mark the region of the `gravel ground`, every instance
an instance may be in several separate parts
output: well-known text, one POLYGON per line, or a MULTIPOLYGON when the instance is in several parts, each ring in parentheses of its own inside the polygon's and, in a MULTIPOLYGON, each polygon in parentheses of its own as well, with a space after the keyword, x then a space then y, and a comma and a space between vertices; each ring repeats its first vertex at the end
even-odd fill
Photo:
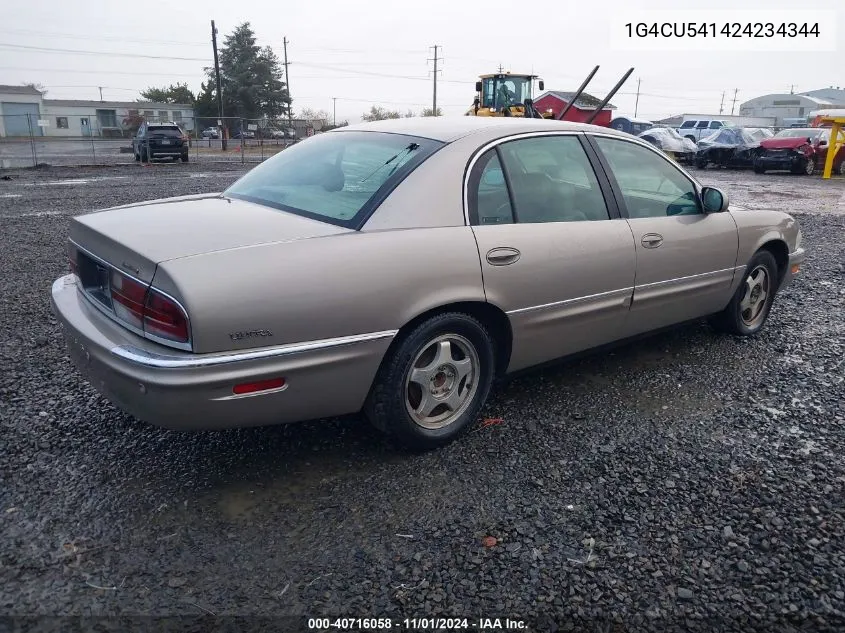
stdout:
MULTIPOLYGON (((66 270, 64 247, 68 216, 94 208, 143 199, 219 190, 242 172, 191 164, 147 168, 81 169, 15 173, 0 182, 0 425, 0 613, 24 615, 341 615, 403 618, 441 615, 521 618, 534 630, 841 630, 845 623, 845 421, 843 349, 845 182, 796 177, 710 171, 702 179, 721 183, 739 203, 798 211, 809 257, 803 275, 778 298, 769 325, 752 340, 715 335, 705 324, 689 326, 591 357, 520 376, 496 388, 484 414, 503 422, 476 430, 444 450, 422 455, 403 454, 357 418, 239 431, 189 434, 155 429, 121 413, 96 394, 71 366, 49 307, 49 284, 66 270)), ((304 620, 291 620, 284 630, 304 629, 304 620)))

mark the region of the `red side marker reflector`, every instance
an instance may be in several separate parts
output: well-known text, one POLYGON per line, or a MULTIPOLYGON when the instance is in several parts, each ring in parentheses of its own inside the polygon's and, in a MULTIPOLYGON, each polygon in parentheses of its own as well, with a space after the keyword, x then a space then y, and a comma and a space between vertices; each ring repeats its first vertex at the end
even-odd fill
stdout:
POLYGON ((233 386, 233 393, 238 395, 281 388, 285 386, 285 378, 274 378, 266 380, 248 383, 244 383, 233 386))

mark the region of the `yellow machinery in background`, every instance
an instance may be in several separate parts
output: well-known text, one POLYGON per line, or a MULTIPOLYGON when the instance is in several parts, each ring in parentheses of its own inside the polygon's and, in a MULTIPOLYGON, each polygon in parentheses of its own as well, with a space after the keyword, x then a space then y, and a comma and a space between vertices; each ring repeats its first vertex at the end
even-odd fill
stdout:
POLYGON ((531 116, 531 114, 526 115, 526 107, 530 110, 533 99, 535 81, 540 92, 544 91, 544 82, 536 75, 505 72, 501 70, 497 73, 481 75, 475 85, 476 96, 472 109, 466 114, 474 116, 494 117, 509 116, 520 117, 531 116))
MULTIPOLYGON (((574 94, 565 108, 556 116, 551 112, 539 112, 533 103, 535 82, 540 93, 544 90, 544 81, 536 75, 505 72, 500 68, 498 73, 481 75, 475 85, 476 96, 471 109, 465 113, 469 116, 544 118, 562 120, 581 95, 590 81, 599 69, 597 65, 574 94)), ((635 68, 631 68, 616 85, 596 109, 586 123, 592 122, 633 72, 635 68)))
POLYGON ((838 151, 845 152, 845 110, 834 110, 819 115, 813 122, 813 126, 831 126, 831 131, 824 168, 822 176, 823 179, 830 179, 832 172, 835 159, 838 151))

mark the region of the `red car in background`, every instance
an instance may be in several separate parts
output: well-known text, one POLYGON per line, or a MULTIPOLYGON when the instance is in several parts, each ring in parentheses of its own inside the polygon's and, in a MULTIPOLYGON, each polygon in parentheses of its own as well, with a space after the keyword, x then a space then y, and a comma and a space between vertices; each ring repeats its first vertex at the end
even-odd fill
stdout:
MULTIPOLYGON (((754 160, 754 171, 761 174, 767 171, 786 170, 796 174, 812 175, 818 170, 823 170, 826 160, 830 136, 831 128, 790 128, 779 132, 773 137, 760 142, 761 152, 754 160)), ((833 174, 845 175, 845 147, 840 147, 834 160, 833 174)))

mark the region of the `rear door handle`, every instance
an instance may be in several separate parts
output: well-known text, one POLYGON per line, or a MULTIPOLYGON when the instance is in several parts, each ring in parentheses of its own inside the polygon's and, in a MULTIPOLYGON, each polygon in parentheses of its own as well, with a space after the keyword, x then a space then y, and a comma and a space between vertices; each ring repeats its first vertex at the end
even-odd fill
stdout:
POLYGON ((641 244, 646 248, 658 248, 663 242, 663 236, 655 233, 650 233, 643 236, 641 240, 641 244))
POLYGON ((486 257, 488 263, 494 266, 502 266, 512 264, 519 260, 521 253, 517 249, 508 247, 499 247, 489 250, 486 257))

